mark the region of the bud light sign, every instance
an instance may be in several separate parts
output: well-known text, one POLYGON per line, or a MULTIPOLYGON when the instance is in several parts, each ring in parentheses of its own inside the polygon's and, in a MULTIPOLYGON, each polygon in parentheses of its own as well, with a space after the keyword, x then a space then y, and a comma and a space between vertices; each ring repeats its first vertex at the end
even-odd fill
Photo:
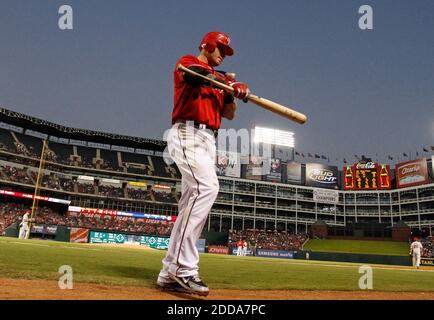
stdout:
POLYGON ((307 186, 323 188, 338 189, 338 172, 337 167, 313 163, 306 163, 306 184, 307 186))

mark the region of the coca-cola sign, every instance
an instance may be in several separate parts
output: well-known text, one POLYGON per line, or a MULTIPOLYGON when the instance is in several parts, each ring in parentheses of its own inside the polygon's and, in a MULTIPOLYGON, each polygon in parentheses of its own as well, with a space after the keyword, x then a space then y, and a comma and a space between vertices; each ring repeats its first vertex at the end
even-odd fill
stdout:
POLYGON ((370 162, 360 162, 356 163, 352 166, 348 166, 344 167, 343 175, 344 187, 345 190, 385 190, 391 188, 390 167, 389 165, 376 163, 377 162, 368 161, 370 162))
POLYGON ((424 184, 428 183, 428 177, 427 162, 425 158, 401 163, 396 164, 396 179, 397 187, 400 188, 407 187, 424 184))
POLYGON ((360 162, 356 164, 356 169, 374 169, 376 168, 376 164, 373 162, 369 162, 363 163, 365 162, 360 162))

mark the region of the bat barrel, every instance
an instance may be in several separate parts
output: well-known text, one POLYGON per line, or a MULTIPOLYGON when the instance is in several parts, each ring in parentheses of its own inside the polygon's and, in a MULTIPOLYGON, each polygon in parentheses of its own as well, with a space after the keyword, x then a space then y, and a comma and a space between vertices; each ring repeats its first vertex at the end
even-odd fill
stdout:
POLYGON ((267 110, 284 117, 292 121, 294 121, 300 124, 304 124, 307 120, 306 115, 291 109, 282 105, 261 97, 251 94, 250 93, 247 99, 253 103, 267 110))

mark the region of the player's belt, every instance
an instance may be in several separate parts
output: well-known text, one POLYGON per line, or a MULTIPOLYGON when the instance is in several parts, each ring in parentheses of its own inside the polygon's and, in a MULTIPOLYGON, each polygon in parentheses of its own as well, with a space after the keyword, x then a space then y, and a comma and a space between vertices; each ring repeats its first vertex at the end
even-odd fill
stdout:
POLYGON ((195 121, 189 120, 184 120, 178 119, 180 120, 176 120, 175 123, 180 123, 188 125, 193 125, 195 128, 203 130, 210 130, 214 135, 216 138, 218 135, 218 130, 215 130, 211 128, 205 124, 202 124, 195 121))

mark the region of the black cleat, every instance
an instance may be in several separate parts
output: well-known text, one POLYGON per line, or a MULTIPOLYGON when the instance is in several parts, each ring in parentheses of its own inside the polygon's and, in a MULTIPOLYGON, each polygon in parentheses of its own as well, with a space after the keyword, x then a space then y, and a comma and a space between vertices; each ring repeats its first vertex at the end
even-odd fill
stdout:
POLYGON ((207 296, 209 293, 209 289, 205 283, 196 275, 197 276, 181 277, 177 277, 173 275, 169 275, 169 277, 182 287, 184 289, 191 293, 203 296, 207 296))

